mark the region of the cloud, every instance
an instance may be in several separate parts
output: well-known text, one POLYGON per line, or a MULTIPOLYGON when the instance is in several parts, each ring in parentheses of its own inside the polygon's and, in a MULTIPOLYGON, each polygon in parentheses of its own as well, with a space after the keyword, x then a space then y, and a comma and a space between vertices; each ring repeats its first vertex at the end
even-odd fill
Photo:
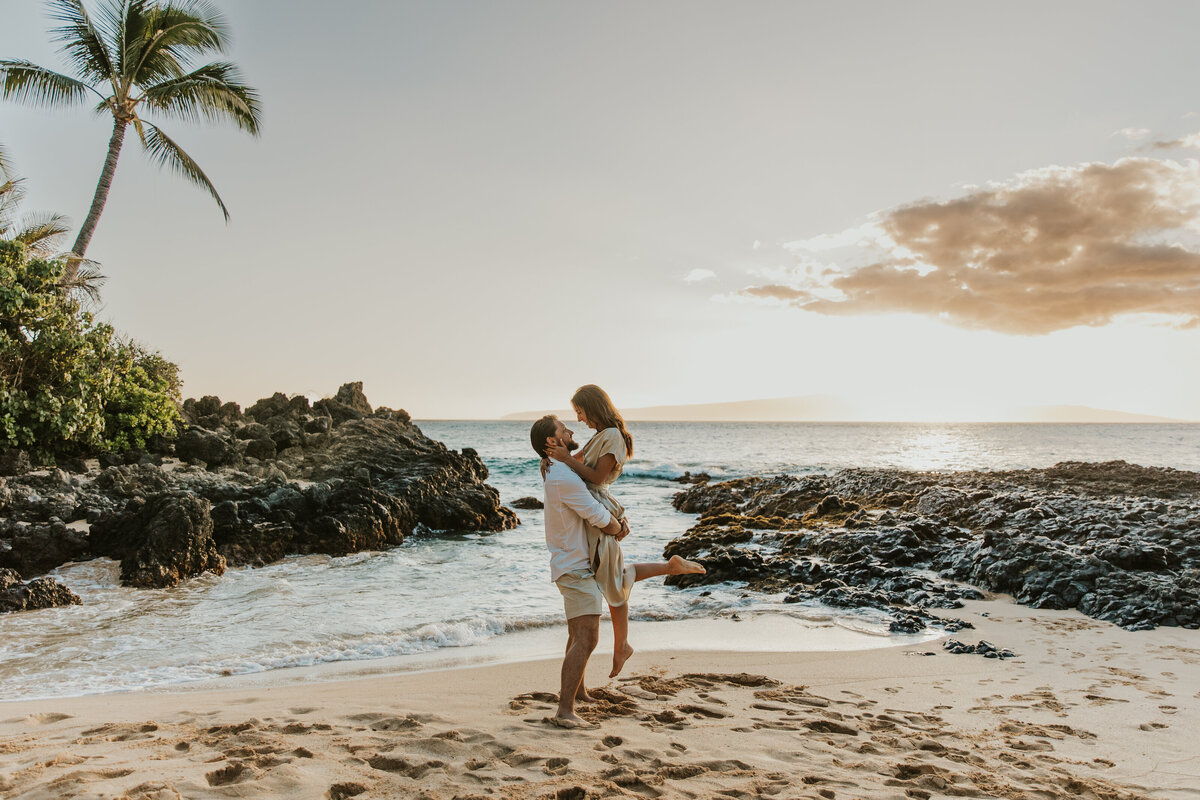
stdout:
POLYGON ((716 273, 709 269, 698 268, 691 271, 682 278, 686 283, 696 283, 716 278, 716 273))
POLYGON ((1146 128, 1123 128, 1113 132, 1111 136, 1121 136, 1133 140, 1143 139, 1150 135, 1151 130, 1146 128))
POLYGON ((805 256, 796 266, 737 293, 742 298, 790 305, 811 312, 832 315, 906 312, 934 317, 962 327, 1016 334, 1043 334, 1078 326, 1103 326, 1126 314, 1164 315, 1179 327, 1200 327, 1200 249, 1184 245, 1200 243, 1200 162, 1128 157, 1113 164, 1092 163, 1030 171, 945 202, 924 201, 878 213, 867 223, 843 232, 792 243, 792 249, 824 254, 838 247, 853 257, 817 263, 805 256))
POLYGON ((1149 146, 1153 149, 1195 149, 1200 150, 1200 132, 1189 134, 1173 140, 1161 141, 1156 142, 1149 146))

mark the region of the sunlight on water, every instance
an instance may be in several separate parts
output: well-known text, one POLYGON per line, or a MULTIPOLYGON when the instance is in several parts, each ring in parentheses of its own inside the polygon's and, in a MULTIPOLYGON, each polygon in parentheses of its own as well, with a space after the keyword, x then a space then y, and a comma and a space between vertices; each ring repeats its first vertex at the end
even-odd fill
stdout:
POLYGON ((929 471, 954 469, 964 463, 979 462, 978 454, 972 451, 973 439, 959 431, 942 428, 913 430, 900 444, 897 462, 910 470, 929 471))

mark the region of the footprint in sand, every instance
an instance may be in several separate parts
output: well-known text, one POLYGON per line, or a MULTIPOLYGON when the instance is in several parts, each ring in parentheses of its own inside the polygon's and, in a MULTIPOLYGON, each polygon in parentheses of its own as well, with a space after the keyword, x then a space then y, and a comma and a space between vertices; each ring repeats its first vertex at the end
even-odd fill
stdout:
POLYGON ((239 762, 234 762, 214 771, 207 773, 205 777, 210 786, 223 786, 246 782, 257 778, 259 774, 254 768, 239 762))
POLYGON ((6 721, 10 723, 17 722, 22 722, 32 725, 40 725, 51 724, 68 719, 73 717, 67 714, 51 712, 38 713, 31 714, 21 719, 6 721))
POLYGON ((569 759, 564 757, 555 757, 547 760, 542 767, 543 772, 549 775, 560 776, 566 773, 569 768, 569 759))
POLYGON ((343 782, 331 785, 327 793, 328 800, 344 800, 364 793, 368 791, 368 787, 360 783, 352 782, 343 782))
POLYGON ((392 716, 381 714, 370 713, 352 716, 347 719, 353 722, 366 723, 371 730, 380 731, 398 731, 415 730, 425 727, 423 723, 412 714, 402 717, 392 716))
POLYGON ((172 786, 163 782, 145 782, 121 794, 121 800, 182 800, 182 794, 172 786))
POLYGON ((677 707, 679 711, 690 714, 697 717, 705 717, 713 719, 721 719, 727 716, 725 712, 710 707, 697 704, 683 704, 677 707))
POLYGON ((431 770, 445 768, 446 762, 438 760, 431 760, 420 763, 414 763, 401 758, 379 754, 368 758, 367 762, 373 769, 400 774, 413 779, 419 779, 431 770))

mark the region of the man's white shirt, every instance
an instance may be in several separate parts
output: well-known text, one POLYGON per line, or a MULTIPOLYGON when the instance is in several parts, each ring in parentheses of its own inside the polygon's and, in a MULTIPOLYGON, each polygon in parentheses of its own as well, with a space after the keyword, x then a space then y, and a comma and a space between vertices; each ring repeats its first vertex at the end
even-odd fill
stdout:
POLYGON ((585 523, 602 529, 611 523, 611 515, 589 492, 584 481, 563 462, 552 461, 546 476, 544 510, 546 543, 551 555, 551 580, 555 581, 565 573, 590 568, 590 564, 585 523))

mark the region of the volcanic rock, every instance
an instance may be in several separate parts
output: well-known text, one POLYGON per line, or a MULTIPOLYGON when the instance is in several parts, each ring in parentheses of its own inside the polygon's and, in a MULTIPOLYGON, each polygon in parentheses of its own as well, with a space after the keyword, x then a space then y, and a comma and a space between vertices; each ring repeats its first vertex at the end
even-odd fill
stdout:
POLYGON ((216 550, 208 501, 186 492, 171 492, 157 495, 148 500, 136 498, 128 503, 124 511, 103 517, 92 526, 89 539, 92 552, 121 560, 121 581, 125 585, 143 588, 161 588, 175 586, 181 581, 207 571, 222 575, 227 562, 216 550))
POLYGON ((44 573, 66 562, 82 559, 88 551, 88 538, 86 533, 68 527, 59 519, 46 523, 28 523, 7 519, 0 519, 0 567, 13 569, 24 578, 44 573))
POLYGON ((519 524, 515 512, 500 505, 498 493, 485 483, 488 473, 477 453, 469 448, 456 452, 425 436, 404 411, 369 407, 360 383, 343 385, 336 396, 313 407, 305 397, 277 393, 254 404, 245 413, 214 396, 186 400, 182 413, 193 424, 173 445, 183 465, 138 450, 119 455, 101 453, 101 471, 76 475, 59 470, 0 479, 0 563, 27 575, 53 568, 68 560, 104 555, 122 560, 122 581, 134 586, 167 586, 204 571, 220 572, 226 564, 262 565, 294 553, 345 553, 396 546, 417 530, 503 531, 519 524), (64 524, 81 518, 93 524, 90 537, 64 524))
POLYGON ((0 613, 41 609, 60 606, 81 604, 80 598, 63 585, 49 578, 38 578, 26 584, 22 582, 19 574, 12 569, 0 568, 0 613))
POLYGON ((237 449, 225 438, 210 430, 193 427, 181 436, 176 444, 176 452, 179 458, 187 461, 196 460, 202 461, 211 469, 225 465, 235 464, 241 459, 237 449))
POLYGON ((940 624, 929 609, 958 607, 962 600, 983 597, 977 588, 1012 594, 1019 603, 1041 608, 1072 609, 1132 629, 1169 625, 1200 628, 1200 473, 1111 462, 1099 464, 1064 462, 1047 469, 944 473, 849 469, 826 475, 743 479, 685 489, 674 497, 677 509, 703 515, 688 533, 670 542, 664 552, 699 560, 711 574, 667 578, 675 586, 738 579, 765 591, 788 590, 788 602, 814 600, 830 605, 876 608, 892 615, 895 629, 910 630, 912 617, 940 624), (743 550, 749 557, 738 560, 730 550, 743 550))
POLYGON ((543 501, 535 497, 527 496, 513 501, 509 504, 512 508, 524 510, 544 509, 544 505, 543 501))
POLYGON ((32 465, 28 453, 20 449, 0 450, 0 476, 15 476, 24 474, 32 469, 32 465))

